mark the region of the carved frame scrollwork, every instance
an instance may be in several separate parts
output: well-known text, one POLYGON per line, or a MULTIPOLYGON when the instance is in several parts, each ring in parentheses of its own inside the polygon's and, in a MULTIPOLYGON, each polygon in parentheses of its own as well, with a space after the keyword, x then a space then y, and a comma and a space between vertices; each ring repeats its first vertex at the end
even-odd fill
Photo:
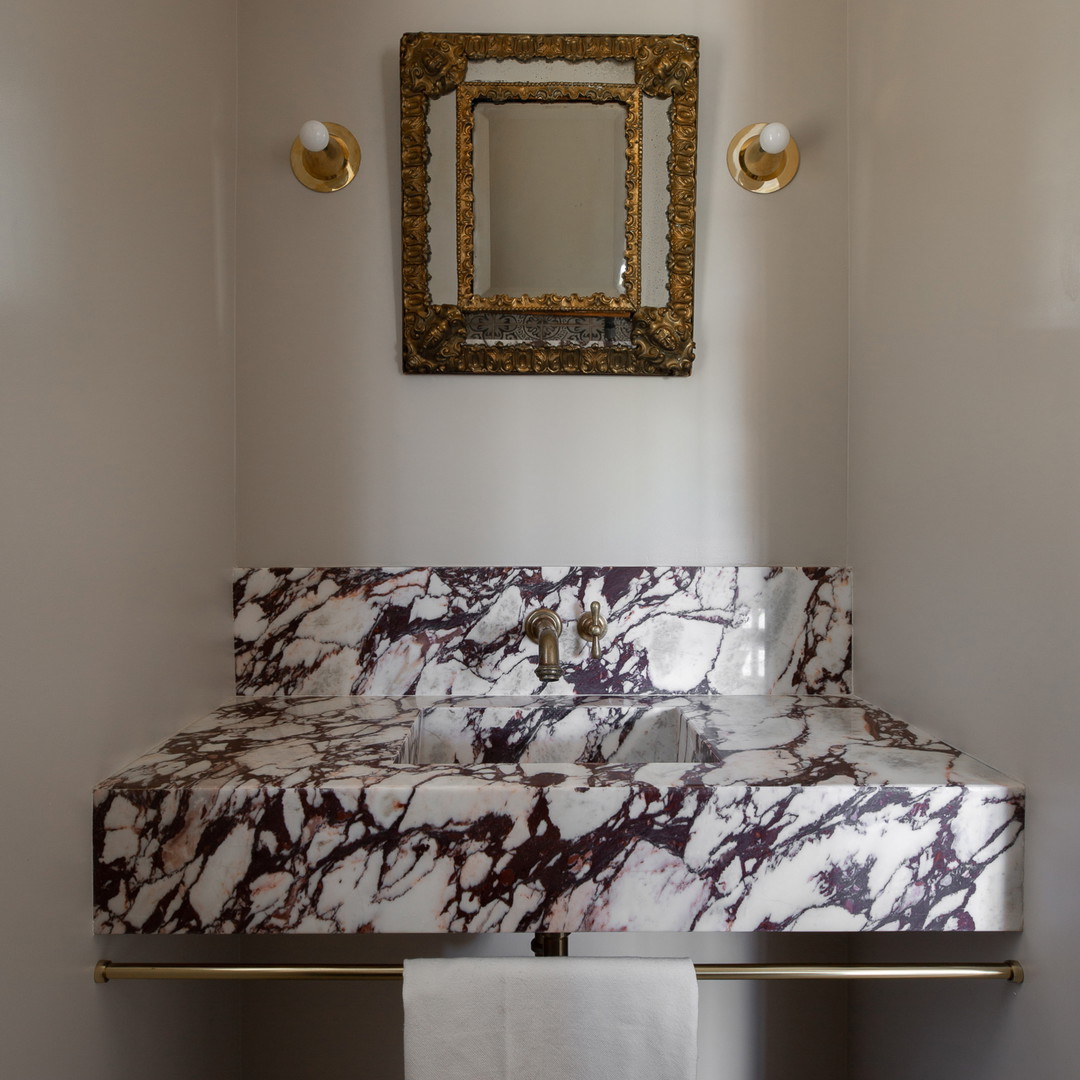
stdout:
MULTIPOLYGON (((404 368, 406 373, 484 374, 616 374, 689 376, 694 356, 693 309, 696 202, 696 144, 698 77, 698 39, 686 36, 436 34, 406 34, 401 41, 402 248, 404 368), (452 92, 465 80, 469 61, 496 60, 618 60, 634 62, 636 90, 650 97, 670 98, 667 230, 667 306, 611 310, 611 314, 630 315, 630 345, 497 345, 467 340, 464 312, 459 305, 434 305, 430 294, 429 194, 427 121, 430 99, 452 92)), ((546 298, 495 298, 509 303, 499 310, 522 310, 513 300, 542 301, 546 298)), ((546 310, 564 310, 556 304, 546 310)))

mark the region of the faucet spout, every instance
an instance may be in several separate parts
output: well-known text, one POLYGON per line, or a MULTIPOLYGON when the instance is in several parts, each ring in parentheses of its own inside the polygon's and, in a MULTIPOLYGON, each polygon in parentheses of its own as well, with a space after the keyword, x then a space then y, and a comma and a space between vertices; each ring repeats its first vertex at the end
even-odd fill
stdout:
POLYGON ((546 682, 557 680, 563 675, 559 655, 559 636, 562 631, 562 621, 552 609, 541 608, 527 615, 523 628, 526 635, 540 647, 536 673, 539 680, 546 682))
POLYGON ((539 656, 539 662, 536 669, 537 677, 542 681, 553 681, 561 678, 562 672, 559 658, 558 641, 558 636, 553 627, 548 625, 543 625, 540 629, 538 634, 539 656))

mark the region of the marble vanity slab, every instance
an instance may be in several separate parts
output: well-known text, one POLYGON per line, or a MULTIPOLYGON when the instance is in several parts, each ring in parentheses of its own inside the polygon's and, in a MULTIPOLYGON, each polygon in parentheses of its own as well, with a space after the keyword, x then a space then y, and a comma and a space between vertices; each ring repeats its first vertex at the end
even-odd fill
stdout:
POLYGON ((421 721, 449 707, 467 730, 485 710, 529 710, 537 698, 241 697, 186 728, 103 783, 95 790, 95 928, 98 933, 303 933, 553 931, 822 931, 1017 930, 1022 924, 1023 789, 1020 784, 857 698, 781 695, 661 696, 543 699, 544 707, 646 710, 680 717, 696 738, 686 761, 537 761, 421 763, 409 754, 421 721))

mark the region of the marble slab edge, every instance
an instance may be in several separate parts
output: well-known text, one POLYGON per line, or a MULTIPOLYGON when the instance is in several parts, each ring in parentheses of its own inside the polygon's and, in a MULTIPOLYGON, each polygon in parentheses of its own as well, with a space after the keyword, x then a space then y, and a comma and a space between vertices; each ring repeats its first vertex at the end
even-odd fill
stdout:
POLYGON ((1023 786, 859 699, 754 696, 721 698, 628 698, 680 709, 721 753, 717 763, 573 766, 401 766, 392 762, 420 709, 452 699, 239 699, 186 728, 95 791, 95 930, 99 933, 284 933, 611 931, 819 931, 1016 930, 1022 926, 1023 786))

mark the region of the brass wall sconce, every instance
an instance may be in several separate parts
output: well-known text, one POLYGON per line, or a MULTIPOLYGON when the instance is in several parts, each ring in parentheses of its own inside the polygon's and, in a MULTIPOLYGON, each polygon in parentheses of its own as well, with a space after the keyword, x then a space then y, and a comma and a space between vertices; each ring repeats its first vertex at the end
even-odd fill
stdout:
POLYGON ((797 173, 799 162, 798 148, 786 126, 778 122, 752 124, 739 131, 729 145, 727 157, 728 167, 733 179, 743 188, 756 193, 770 193, 785 187, 797 173))
POLYGON ((299 135, 293 142, 291 153, 291 164, 294 175, 306 187, 317 192, 333 192, 347 186, 353 179, 359 166, 361 154, 357 140, 349 130, 338 124, 309 120, 301 126, 299 135))

